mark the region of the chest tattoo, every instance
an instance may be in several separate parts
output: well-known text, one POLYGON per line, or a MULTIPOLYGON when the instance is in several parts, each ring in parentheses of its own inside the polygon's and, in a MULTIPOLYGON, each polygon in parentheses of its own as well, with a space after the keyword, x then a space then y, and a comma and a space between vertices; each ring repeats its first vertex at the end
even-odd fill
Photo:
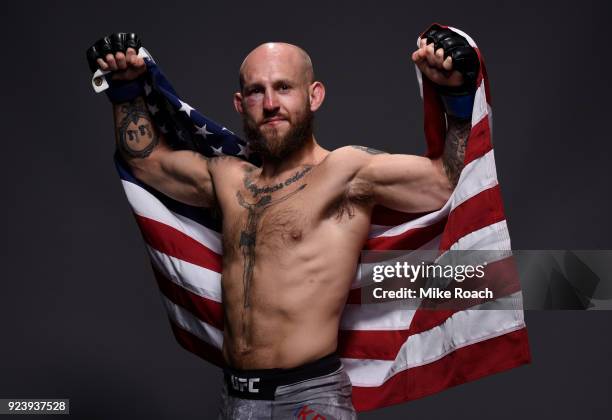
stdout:
POLYGON ((241 248, 244 260, 243 278, 244 298, 244 308, 250 307, 250 298, 249 291, 252 280, 255 263, 255 249, 257 237, 257 228, 261 217, 268 208, 289 198, 305 188, 307 184, 302 184, 295 190, 283 196, 277 198, 273 200, 271 194, 262 195, 256 202, 248 202, 243 196, 239 190, 236 194, 239 205, 247 210, 247 218, 246 225, 240 233, 239 246, 241 248))
POLYGON ((250 191, 253 197, 256 197, 261 194, 269 194, 279 190, 296 182, 302 178, 312 169, 312 165, 308 165, 302 170, 297 172, 292 176, 288 178, 284 181, 277 184, 260 187, 256 185, 247 177, 244 178, 244 185, 246 189, 250 191))

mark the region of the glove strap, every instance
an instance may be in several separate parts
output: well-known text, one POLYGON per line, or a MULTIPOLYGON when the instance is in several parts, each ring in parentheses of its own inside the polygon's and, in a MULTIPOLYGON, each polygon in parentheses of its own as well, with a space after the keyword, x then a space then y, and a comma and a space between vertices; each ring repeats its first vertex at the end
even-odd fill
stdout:
POLYGON ((144 87, 144 83, 145 79, 142 76, 132 81, 112 80, 108 80, 109 87, 106 91, 107 96, 112 103, 115 104, 132 101, 133 100, 140 96, 144 96, 145 92, 144 87))
POLYGON ((472 112, 475 98, 475 94, 455 95, 448 95, 440 94, 441 99, 444 105, 446 113, 450 116, 460 119, 465 119, 463 120, 471 119, 472 112))

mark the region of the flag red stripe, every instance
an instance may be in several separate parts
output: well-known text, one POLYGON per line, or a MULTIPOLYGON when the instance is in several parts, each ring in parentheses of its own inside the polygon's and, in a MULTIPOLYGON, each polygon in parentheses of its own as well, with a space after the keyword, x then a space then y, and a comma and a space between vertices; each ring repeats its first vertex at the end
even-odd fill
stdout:
POLYGON ((351 289, 349 292, 346 304, 360 304, 361 302, 361 294, 362 288, 357 288, 359 289, 351 289))
POLYGON ((458 349, 436 361, 401 372, 388 379, 384 384, 378 387, 365 387, 353 386, 352 391, 353 404, 357 411, 361 412, 409 401, 427 396, 453 386, 516 367, 529 362, 531 358, 529 350, 527 333, 526 328, 458 349))
POLYGON ((340 357, 362 359, 395 360, 398 350, 405 342, 409 335, 407 330, 346 330, 340 329, 338 333, 338 344, 337 351, 340 357))
POLYGON ((136 220, 141 230, 144 240, 153 248, 163 253, 182 260, 217 272, 221 272, 222 266, 221 256, 194 239, 180 231, 174 228, 149 218, 136 214, 135 215, 136 220))
POLYGON ((472 197, 452 210, 450 214, 440 242, 440 250, 447 250, 457 241, 464 236, 482 228, 501 221, 505 219, 499 185, 495 186, 485 190, 472 197))
POLYGON ((394 210, 382 206, 376 205, 373 210, 371 217, 371 224, 377 225, 390 226, 396 226, 410 221, 421 217, 429 213, 428 212, 422 213, 406 213, 394 210))
POLYGON ((488 116, 485 116, 475 125, 471 129, 470 135, 468 139, 466 153, 464 159, 464 164, 466 165, 490 151, 492 148, 492 144, 490 140, 490 129, 488 116))
POLYGON ((190 312, 199 319, 211 325, 220 330, 223 330, 223 312, 222 305, 215 301, 198 295, 176 284, 167 278, 153 266, 153 270, 160 290, 169 300, 190 312))
POLYGON ((443 152, 445 140, 446 124, 445 115, 442 103, 436 91, 434 84, 425 77, 423 77, 422 81, 424 112, 424 128, 427 145, 427 151, 426 156, 430 158, 436 158, 441 156, 443 152))
POLYGON ((196 336, 178 326, 170 318, 170 324, 174 335, 179 344, 187 350, 212 363, 221 368, 226 365, 223 358, 221 350, 202 340, 196 336))

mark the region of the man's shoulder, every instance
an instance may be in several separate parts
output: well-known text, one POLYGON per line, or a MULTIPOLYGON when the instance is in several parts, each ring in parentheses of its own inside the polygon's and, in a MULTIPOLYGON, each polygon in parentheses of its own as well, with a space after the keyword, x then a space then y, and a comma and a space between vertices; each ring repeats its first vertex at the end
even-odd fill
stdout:
POLYGON ((385 152, 369 147, 357 145, 347 145, 349 146, 344 146, 331 151, 325 159, 326 163, 336 166, 349 167, 359 167, 367 163, 373 155, 382 154, 385 152))
POLYGON ((234 156, 221 155, 209 158, 208 161, 208 167, 212 176, 218 180, 227 180, 229 181, 235 178, 241 179, 243 175, 251 172, 257 169, 255 165, 234 156))
POLYGON ((219 169, 223 170, 228 169, 239 169, 256 168, 256 166, 247 161, 234 156, 226 155, 221 155, 208 158, 208 163, 211 170, 215 170, 219 169))
POLYGON ((358 145, 348 145, 336 149, 330 152, 329 156, 344 157, 349 157, 362 156, 382 154, 386 153, 386 152, 366 146, 358 145))

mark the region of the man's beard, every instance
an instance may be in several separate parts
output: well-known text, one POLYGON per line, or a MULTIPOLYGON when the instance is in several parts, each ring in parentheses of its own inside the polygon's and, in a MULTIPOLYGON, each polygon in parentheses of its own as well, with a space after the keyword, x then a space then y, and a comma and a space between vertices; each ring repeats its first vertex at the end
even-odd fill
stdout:
POLYGON ((265 133, 251 120, 247 118, 243 118, 243 127, 246 138, 249 140, 249 146, 250 150, 257 153, 264 159, 270 161, 279 161, 284 159, 303 147, 312 135, 313 129, 314 114, 307 105, 302 113, 295 117, 295 121, 286 120, 290 123, 289 131, 282 137, 275 126, 267 127, 265 133))

